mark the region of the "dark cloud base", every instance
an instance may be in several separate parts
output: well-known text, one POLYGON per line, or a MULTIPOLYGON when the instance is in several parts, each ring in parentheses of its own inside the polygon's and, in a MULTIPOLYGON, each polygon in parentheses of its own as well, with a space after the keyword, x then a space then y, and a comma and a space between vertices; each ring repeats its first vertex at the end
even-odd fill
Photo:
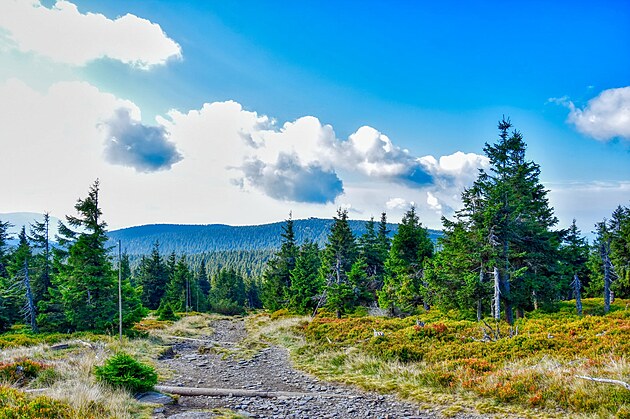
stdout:
POLYGON ((183 156, 179 152, 174 143, 168 141, 168 135, 164 128, 160 127, 147 126, 132 120, 128 109, 121 108, 117 110, 115 116, 105 123, 107 131, 104 154, 105 158, 109 163, 133 168, 137 171, 145 173, 171 169, 172 165, 182 160, 183 156))

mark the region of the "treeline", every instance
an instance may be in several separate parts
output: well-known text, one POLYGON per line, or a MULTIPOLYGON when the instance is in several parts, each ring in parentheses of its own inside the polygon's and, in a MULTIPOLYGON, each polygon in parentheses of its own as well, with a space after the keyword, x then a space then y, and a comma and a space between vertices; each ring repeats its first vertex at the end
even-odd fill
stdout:
POLYGON ((121 279, 123 326, 127 329, 146 315, 149 310, 158 310, 159 315, 173 318, 175 312, 195 311, 212 311, 228 314, 242 313, 247 308, 261 308, 259 282, 249 271, 262 271, 262 260, 271 254, 232 251, 198 255, 189 258, 173 253, 166 257, 160 254, 159 243, 155 243, 150 254, 138 258, 133 269, 129 253, 120 253, 119 263, 115 264, 108 238, 99 203, 99 180, 91 186, 87 198, 77 200, 75 207, 77 214, 66 216, 66 223, 59 223, 59 233, 54 242, 50 236, 50 217, 45 213, 42 222, 34 222, 28 231, 23 226, 16 247, 8 247, 10 224, 0 221, 0 331, 18 323, 26 323, 35 331, 83 331, 114 332, 118 326, 118 283, 121 279), (210 256, 212 263, 208 269, 206 262, 210 256))
MULTIPOLYGON (((113 246, 121 240, 127 252, 132 256, 146 255, 150 253, 155 242, 159 241, 161 251, 165 254, 175 253, 179 255, 195 255, 214 252, 277 250, 281 245, 282 222, 261 225, 250 226, 206 225, 170 225, 166 224, 137 226, 109 232, 110 241, 108 245, 113 246)), ((333 219, 308 218, 310 219, 294 220, 294 229, 296 240, 299 244, 309 241, 315 242, 321 247, 326 243, 333 219)), ((361 220, 350 220, 349 224, 354 234, 360 236, 366 232, 366 222, 361 220)), ((434 240, 441 235, 440 231, 429 230, 429 234, 434 240)), ((398 224, 389 224, 390 235, 396 232, 398 224)))
POLYGON ((505 119, 499 122, 499 140, 494 144, 485 144, 484 152, 490 161, 489 171, 481 170, 474 184, 462 193, 463 207, 451 220, 443 218, 444 234, 434 247, 412 206, 407 212, 391 242, 384 230, 384 214, 377 232, 372 220, 365 234, 356 237, 348 227, 347 212, 340 210, 335 218, 328 241, 320 251, 314 243, 296 244, 291 219, 285 223, 282 247, 270 261, 263 277, 261 298, 265 307, 271 310, 284 308, 300 313, 314 312, 322 307, 338 315, 370 305, 390 315, 406 315, 435 306, 445 309, 457 309, 479 319, 485 316, 502 317, 511 323, 525 312, 543 307, 553 310, 553 302, 576 298, 576 309, 581 314, 581 296, 604 296, 606 313, 614 296, 630 298, 630 208, 620 206, 606 219, 596 225, 596 240, 590 245, 574 223, 566 230, 554 228, 558 222, 548 201, 547 192, 539 181, 540 166, 525 157, 526 146, 520 131, 510 131, 511 123, 505 119))
POLYGON ((287 309, 300 314, 326 310, 338 316, 351 312, 377 310, 384 314, 402 316, 435 306, 445 309, 457 309, 470 316, 504 318, 508 321, 540 307, 553 308, 554 301, 575 299, 579 313, 581 296, 604 296, 604 312, 614 297, 630 298, 630 208, 620 206, 595 226, 596 239, 590 245, 574 223, 566 230, 556 228, 557 221, 540 180, 540 167, 525 157, 526 145, 519 131, 512 131, 509 120, 499 122, 499 140, 494 144, 485 144, 484 152, 491 162, 488 170, 481 170, 474 184, 462 193, 463 208, 451 219, 443 218, 444 234, 435 244, 412 206, 406 213, 392 236, 385 212, 378 221, 365 221, 361 235, 354 232, 346 210, 337 211, 323 246, 311 239, 298 240, 291 216, 280 228, 279 250, 253 255, 236 251, 192 255, 162 254, 160 242, 154 242, 150 251, 140 258, 124 253, 115 265, 100 208, 98 180, 92 185, 86 198, 76 201, 76 215, 66 216, 66 223, 60 223, 56 246, 52 247, 49 232, 50 216, 21 230, 17 247, 8 247, 8 222, 0 222, 0 331, 16 323, 28 323, 33 330, 60 331, 115 331, 118 319, 118 279, 121 275, 124 324, 127 328, 154 309, 164 318, 172 318, 175 312, 208 311, 231 314, 262 307, 270 310, 287 309), (260 260, 269 258, 264 266, 260 260))

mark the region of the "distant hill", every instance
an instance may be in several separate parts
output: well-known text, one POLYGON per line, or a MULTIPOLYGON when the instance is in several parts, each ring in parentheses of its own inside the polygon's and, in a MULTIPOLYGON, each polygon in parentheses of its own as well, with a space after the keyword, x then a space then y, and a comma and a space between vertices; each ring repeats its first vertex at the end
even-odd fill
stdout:
MULTIPOLYGON (((130 255, 141 255, 150 253, 155 242, 160 241, 160 253, 167 254, 174 252, 181 255, 190 255, 214 252, 242 250, 249 251, 272 250, 280 247, 282 230, 285 222, 278 222, 269 224, 249 226, 232 226, 220 224, 202 225, 180 225, 166 224, 146 225, 116 230, 109 232, 110 245, 114 245, 121 239, 122 248, 130 255)), ((322 246, 326 243, 333 219, 310 218, 301 220, 294 220, 294 227, 297 243, 303 243, 306 239, 311 240, 322 246)), ((366 232, 365 221, 355 220, 349 220, 350 225, 355 235, 360 236, 366 232)), ((441 231, 428 230, 433 241, 441 235, 441 231)), ((397 231, 398 224, 388 224, 391 236, 397 231)))

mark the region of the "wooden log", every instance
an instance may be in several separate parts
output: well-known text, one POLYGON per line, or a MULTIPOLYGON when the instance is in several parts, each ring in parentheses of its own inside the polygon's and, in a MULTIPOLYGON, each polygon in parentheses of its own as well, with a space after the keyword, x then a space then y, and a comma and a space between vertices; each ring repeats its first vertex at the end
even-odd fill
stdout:
POLYGON ((50 349, 54 351, 66 349, 70 348, 70 345, 68 344, 58 344, 50 347, 50 349))
POLYGON ((601 378, 585 376, 576 375, 577 378, 579 378, 587 380, 596 382, 612 384, 619 385, 623 387, 628 390, 630 390, 630 384, 620 380, 609 379, 605 378, 601 378))
POLYGON ((208 344, 232 345, 234 345, 238 342, 231 342, 217 341, 206 339, 200 339, 185 337, 175 336, 169 335, 165 335, 164 338, 182 340, 201 343, 208 344))
POLYGON ((280 391, 266 391, 242 389, 208 388, 178 387, 168 386, 155 386, 155 390, 162 392, 167 393, 185 396, 215 396, 238 397, 263 397, 267 398, 284 397, 303 397, 307 396, 336 397, 347 397, 347 395, 334 393, 316 393, 280 391))

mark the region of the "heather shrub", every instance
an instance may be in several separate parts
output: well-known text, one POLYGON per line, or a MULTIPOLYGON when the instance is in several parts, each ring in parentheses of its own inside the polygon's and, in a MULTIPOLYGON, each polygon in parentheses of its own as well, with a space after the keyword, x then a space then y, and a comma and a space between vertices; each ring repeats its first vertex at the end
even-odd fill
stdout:
POLYGON ((45 396, 31 397, 21 391, 8 387, 0 386, 0 417, 7 419, 38 418, 39 419, 68 419, 76 417, 75 413, 71 407, 67 404, 50 398, 45 396))
POLYGON ((40 362, 25 358, 21 358, 14 361, 8 362, 0 362, 0 381, 12 383, 23 386, 38 376, 40 372, 50 368, 50 366, 40 362))

